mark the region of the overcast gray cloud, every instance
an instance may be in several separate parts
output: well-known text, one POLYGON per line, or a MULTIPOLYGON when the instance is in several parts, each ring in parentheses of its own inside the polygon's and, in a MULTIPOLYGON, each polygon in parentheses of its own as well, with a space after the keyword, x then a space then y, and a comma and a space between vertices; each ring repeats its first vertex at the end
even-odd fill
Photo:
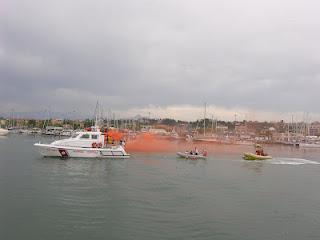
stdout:
POLYGON ((32 0, 28 1, 4 0, 0 6, 0 113, 8 111, 13 108, 17 111, 37 111, 49 107, 57 111, 67 112, 75 109, 82 112, 92 111, 96 100, 100 99, 105 107, 120 110, 144 109, 151 105, 164 107, 177 106, 202 106, 204 102, 228 109, 238 108, 269 112, 307 112, 320 113, 318 105, 320 84, 320 17, 318 13, 320 2, 316 1, 236 0, 216 1, 212 0, 111 0, 94 0, 90 1, 78 0, 32 0))

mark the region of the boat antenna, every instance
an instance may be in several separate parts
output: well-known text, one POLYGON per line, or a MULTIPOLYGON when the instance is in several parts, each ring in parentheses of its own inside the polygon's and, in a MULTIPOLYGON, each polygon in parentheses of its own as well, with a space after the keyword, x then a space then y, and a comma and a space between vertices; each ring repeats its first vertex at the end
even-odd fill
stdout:
POLYGON ((102 116, 102 109, 100 103, 99 105, 99 101, 97 101, 94 114, 95 115, 94 118, 94 125, 95 127, 99 127, 102 116))

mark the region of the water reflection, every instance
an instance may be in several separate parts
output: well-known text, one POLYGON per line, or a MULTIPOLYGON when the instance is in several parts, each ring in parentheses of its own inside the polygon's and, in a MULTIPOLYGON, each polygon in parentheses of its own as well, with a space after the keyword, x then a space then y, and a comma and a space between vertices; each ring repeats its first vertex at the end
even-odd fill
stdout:
POLYGON ((201 159, 192 159, 176 158, 176 172, 177 176, 183 177, 186 176, 190 177, 191 176, 196 177, 200 177, 205 176, 206 167, 207 163, 207 160, 201 159))
POLYGON ((202 165, 207 164, 207 160, 205 159, 188 159, 180 158, 176 158, 178 163, 187 163, 194 166, 204 166, 202 165))
POLYGON ((56 176, 57 175, 64 174, 71 177, 82 177, 80 176, 100 177, 104 175, 110 175, 113 169, 125 169, 128 165, 128 161, 125 159, 74 159, 76 158, 65 159, 49 157, 44 158, 40 157, 35 160, 40 163, 37 167, 42 172, 48 174, 48 173, 52 174, 56 176))
POLYGON ((263 165, 264 165, 263 161, 257 161, 259 160, 253 161, 245 161, 244 159, 242 166, 243 167, 253 171, 257 173, 262 173, 263 165))

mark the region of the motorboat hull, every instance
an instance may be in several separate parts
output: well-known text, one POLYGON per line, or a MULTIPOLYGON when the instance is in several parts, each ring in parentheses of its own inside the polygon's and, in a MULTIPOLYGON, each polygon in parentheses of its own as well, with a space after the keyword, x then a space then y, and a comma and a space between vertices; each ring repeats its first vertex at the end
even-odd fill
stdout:
POLYGON ((130 157, 130 154, 127 154, 121 146, 115 146, 104 148, 84 148, 78 147, 58 146, 49 144, 45 144, 37 143, 33 146, 37 147, 41 155, 45 157, 77 158, 121 158, 121 159, 130 157))
POLYGON ((243 159, 244 158, 246 160, 263 160, 272 159, 272 157, 267 155, 267 156, 258 155, 253 153, 244 153, 243 159))
POLYGON ((182 158, 191 159, 195 159, 193 160, 198 159, 206 159, 206 156, 205 156, 201 154, 196 154, 198 155, 188 153, 178 152, 177 151, 177 156, 182 158))
POLYGON ((0 136, 4 136, 8 135, 9 131, 6 129, 4 129, 0 128, 0 136))
POLYGON ((320 148, 320 144, 318 143, 300 143, 299 147, 304 148, 320 148))
POLYGON ((205 138, 207 137, 202 137, 197 138, 193 138, 193 141, 200 142, 216 143, 220 143, 220 142, 219 140, 215 138, 209 137, 205 138))

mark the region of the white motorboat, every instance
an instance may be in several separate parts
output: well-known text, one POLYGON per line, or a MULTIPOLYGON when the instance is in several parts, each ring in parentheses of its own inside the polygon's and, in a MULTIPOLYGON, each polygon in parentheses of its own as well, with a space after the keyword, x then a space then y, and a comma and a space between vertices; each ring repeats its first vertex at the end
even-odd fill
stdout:
POLYGON ((9 131, 6 129, 0 128, 0 136, 4 136, 8 135, 9 131))
POLYGON ((320 148, 320 143, 316 142, 317 143, 301 143, 300 142, 299 147, 304 148, 320 148))
POLYGON ((73 137, 66 139, 59 140, 55 141, 50 144, 35 143, 34 146, 38 148, 41 154, 46 157, 59 157, 66 158, 70 157, 75 158, 127 158, 131 156, 126 152, 123 145, 114 145, 112 144, 108 145, 106 140, 106 136, 97 129, 93 129, 96 131, 84 132, 79 132, 73 137))
POLYGON ((216 143, 220 143, 222 141, 220 141, 214 136, 202 136, 198 137, 194 137, 193 140, 193 141, 204 142, 216 143))
POLYGON ((73 132, 73 130, 71 129, 65 129, 60 132, 60 136, 67 137, 71 137, 73 132))

